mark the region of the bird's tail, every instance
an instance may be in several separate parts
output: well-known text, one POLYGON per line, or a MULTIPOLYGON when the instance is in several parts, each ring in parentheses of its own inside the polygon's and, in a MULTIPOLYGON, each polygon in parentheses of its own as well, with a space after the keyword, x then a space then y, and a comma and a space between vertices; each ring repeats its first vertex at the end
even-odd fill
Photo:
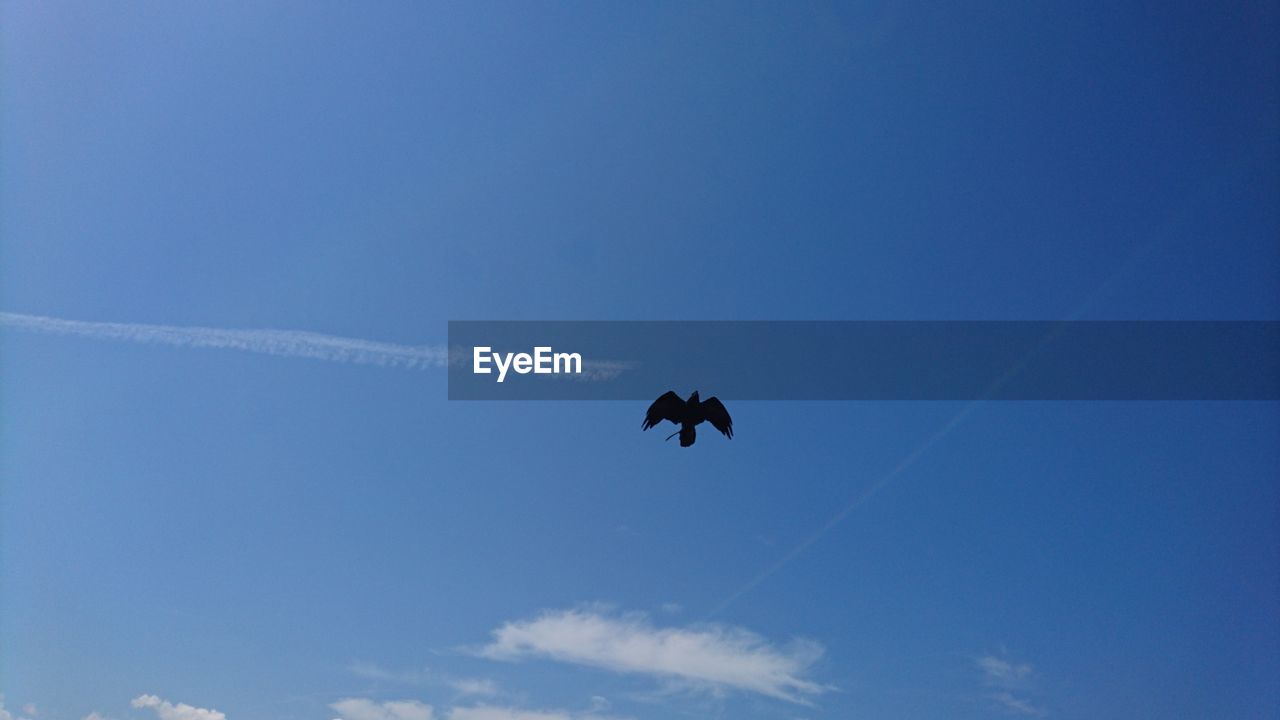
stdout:
POLYGON ((694 427, 692 425, 682 427, 679 434, 681 447, 688 447, 694 444, 696 437, 696 432, 694 427))
POLYGON ((665 440, 669 440, 678 434, 680 437, 680 443, 681 447, 687 447, 693 445, 696 439, 696 432, 693 426, 684 426, 679 430, 666 437, 665 440))

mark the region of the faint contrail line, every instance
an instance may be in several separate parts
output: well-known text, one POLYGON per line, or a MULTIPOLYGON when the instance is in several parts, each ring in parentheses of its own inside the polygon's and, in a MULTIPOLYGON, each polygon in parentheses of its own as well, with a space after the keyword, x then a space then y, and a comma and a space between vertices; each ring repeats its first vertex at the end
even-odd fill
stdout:
MULTIPOLYGON (((467 350, 457 346, 451 351, 444 346, 414 346, 329 335, 307 331, 264 329, 229 329, 194 326, 173 326, 132 323, 92 322, 6 312, 0 312, 0 326, 28 332, 197 348, 230 349, 269 355, 307 358, 335 362, 412 369, 443 367, 470 360, 467 350)), ((591 382, 607 381, 634 367, 636 363, 610 360, 584 360, 581 374, 570 376, 576 380, 591 382)))
MULTIPOLYGON (((803 553, 898 476, 917 462, 921 457, 962 423, 977 407, 1025 367, 1032 357, 1053 341, 1060 333, 1060 326, 1042 338, 1037 345, 988 387, 979 398, 968 402, 959 412, 915 448, 892 469, 850 500, 842 509, 788 552, 714 607, 707 617, 715 617, 737 600, 763 583, 803 553)), ((1066 317, 1065 321, 1076 320, 1096 301, 1101 294, 1129 271, 1132 266, 1152 253, 1166 233, 1183 221, 1176 215, 1166 220, 1162 233, 1153 233, 1152 238, 1138 247, 1066 317)), ((1207 179, 1197 189, 1197 193, 1204 193, 1207 179)), ((1187 212, 1185 203, 1183 213, 1187 212)))
POLYGON ((717 615, 740 597, 758 586, 801 554, 902 473, 911 467, 935 445, 947 436, 977 409, 1027 366, 1030 361, 1062 333, 1062 323, 1048 332, 1019 360, 985 388, 978 398, 969 401, 948 421, 914 449, 889 471, 856 496, 829 520, 807 537, 784 556, 755 577, 741 588, 730 595, 712 610, 711 616, 717 615))
POLYGON ((270 355, 307 358, 334 362, 414 369, 448 366, 449 354, 445 347, 403 345, 293 330, 253 329, 228 329, 194 326, 174 326, 126 323, 77 321, 43 316, 0 312, 0 326, 27 332, 185 347, 229 349, 270 355))
POLYGON ((958 426, 984 400, 973 400, 967 404, 943 426, 913 450, 894 467, 856 496, 842 509, 785 555, 727 597, 712 610, 708 617, 716 616, 739 598, 752 590, 799 556, 831 530, 841 523, 855 510, 861 506, 898 476, 917 462, 931 448, 958 426))

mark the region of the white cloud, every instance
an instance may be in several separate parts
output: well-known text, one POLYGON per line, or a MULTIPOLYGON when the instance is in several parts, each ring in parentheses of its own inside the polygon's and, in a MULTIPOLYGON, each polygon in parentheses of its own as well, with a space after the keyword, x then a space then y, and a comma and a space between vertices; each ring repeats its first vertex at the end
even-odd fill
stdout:
POLYGON ((433 707, 414 700, 407 700, 379 702, 363 698, 345 698, 330 705, 330 708, 337 712, 342 720, 431 720, 434 716, 433 707))
MULTIPOLYGON (((556 710, 530 710, 522 708, 481 704, 468 707, 454 706, 443 712, 440 718, 450 720, 622 720, 598 714, 597 698, 593 698, 591 709, 585 713, 556 710)), ((381 702, 365 698, 346 698, 329 706, 341 716, 337 720, 432 720, 437 717, 432 707, 417 701, 408 700, 381 702)))
POLYGON ((486 705, 480 705, 469 707, 453 707, 449 714, 449 720, 619 720, 621 719, 596 714, 593 701, 593 710, 584 714, 560 710, 530 710, 521 708, 486 705))
MULTIPOLYGON (((0 720, 29 720, 29 717, 17 716, 14 715, 4 707, 4 695, 0 692, 0 720)), ((29 716, 33 716, 37 714, 35 705, 31 703, 24 705, 21 711, 29 716)))
POLYGON ((402 671, 394 671, 383 668, 375 664, 366 662, 357 662, 348 666, 348 670, 355 675, 370 679, 410 685, 426 684, 434 678, 428 669, 414 669, 402 671))
POLYGON ((450 710, 449 720, 572 720, 572 716, 566 712, 554 711, 534 711, 512 708, 480 705, 472 707, 455 707, 450 710))
POLYGON ((1032 672, 1031 666, 1026 664, 1015 664, 1000 658, 988 655, 977 659, 977 665, 983 670, 987 684, 1005 687, 1014 687, 1020 684, 1028 678, 1032 672))
POLYGON ((1000 691, 989 696, 998 706, 1011 713, 1029 716, 1040 716, 1045 714, 1044 710, 1033 705, 1027 700, 1016 696, 1007 691, 1000 691))
POLYGON ((98 339, 199 348, 218 348, 281 356, 301 357, 337 362, 409 368, 445 367, 450 359, 445 348, 437 347, 411 346, 302 331, 263 329, 229 329, 193 326, 173 326, 130 323, 90 322, 16 313, 0 312, 0 326, 24 331, 98 339))
MULTIPOLYGON (((279 356, 307 358, 334 362, 414 369, 442 367, 470 360, 469 350, 439 346, 415 346, 296 330, 258 329, 241 329, 84 321, 0 311, 0 326, 25 332, 184 347, 225 349, 279 356)), ((583 363, 580 374, 565 376, 580 380, 608 380, 633 367, 634 363, 606 360, 588 360, 583 363)))
POLYGON ((500 691, 496 683, 492 680, 479 678, 454 678, 447 680, 447 684, 461 696, 491 696, 498 695, 500 691))
POLYGON ((160 720, 226 720, 225 714, 216 710, 196 707, 183 703, 173 704, 154 695, 141 695, 131 700, 131 705, 135 708, 149 708, 155 711, 160 720))
POLYGON ((353 674, 370 679, 407 685, 435 685, 451 687, 459 696, 493 696, 501 693, 500 689, 495 681, 484 678, 476 678, 460 677, 434 672, 427 668, 398 671, 388 670, 372 663, 360 662, 351 664, 348 668, 353 674))
POLYGON ((978 657, 975 662, 983 674, 984 684, 995 690, 988 697, 996 706, 1009 713, 1027 716, 1043 716, 1046 712, 1018 693, 1023 693, 1035 674, 1031 665, 1024 663, 1017 663, 992 655, 978 657))
POLYGON ((806 703, 806 698, 830 689, 804 678, 812 665, 824 654, 821 645, 811 641, 796 641, 786 650, 777 648, 749 630, 719 625, 657 628, 640 614, 614 616, 591 610, 549 611, 533 620, 510 622, 493 631, 493 641, 479 651, 480 656, 500 660, 516 660, 529 657, 539 657, 611 670, 617 672, 646 674, 719 690, 732 689, 748 691, 793 702, 806 703))
POLYGON ((82 720, 107 720, 109 719, 94 711, 86 715, 82 720))

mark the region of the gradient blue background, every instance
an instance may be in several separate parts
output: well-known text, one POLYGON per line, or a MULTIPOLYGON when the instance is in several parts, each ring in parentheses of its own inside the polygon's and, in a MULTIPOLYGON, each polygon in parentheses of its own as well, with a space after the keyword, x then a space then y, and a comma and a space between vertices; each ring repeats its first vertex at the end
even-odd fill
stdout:
MULTIPOLYGON (((372 681, 349 671, 355 661, 496 679, 523 707, 580 707, 595 694, 629 717, 999 718, 974 658, 994 655, 1035 667, 1023 696, 1051 717, 1269 717, 1280 704, 1280 419, 1275 403, 734 403, 735 440, 708 436, 687 452, 637 430, 644 407, 629 403, 447 403, 444 373, 3 332, 0 336, 0 687, 9 711, 35 701, 43 718, 145 717, 127 702, 143 692, 224 711, 231 720, 330 719, 329 703, 348 694, 449 704, 441 689, 372 681), (731 623, 781 643, 801 635, 826 646, 812 679, 840 687, 809 708, 747 695, 635 700, 653 681, 549 662, 497 663, 461 654, 504 622, 594 601, 652 614, 656 624, 731 623)), ((442 344, 448 319, 1280 319, 1280 10, 1275 3, 636 4, 608 3, 5 3, 0 6, 0 310, 83 320, 306 330, 410 344, 442 344)))

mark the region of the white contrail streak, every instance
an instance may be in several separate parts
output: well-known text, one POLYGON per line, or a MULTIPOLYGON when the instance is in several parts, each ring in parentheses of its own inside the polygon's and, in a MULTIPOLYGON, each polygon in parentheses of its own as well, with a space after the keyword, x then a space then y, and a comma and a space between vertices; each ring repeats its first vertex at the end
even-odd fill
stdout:
MULTIPOLYGON (((738 599, 767 580, 809 548, 887 485, 908 469, 965 420, 981 404, 987 401, 980 398, 968 403, 953 417, 918 446, 892 469, 851 500, 846 506, 786 554, 725 599, 710 612, 710 617, 716 616, 738 599)), ((1094 304, 1103 293, 1127 274, 1160 245, 1171 230, 1184 222, 1183 217, 1175 216, 1167 220, 1165 229, 1152 235, 1153 239, 1139 246, 1064 320, 1078 320, 1089 307, 1094 304)), ((1056 330, 1042 339, 1033 349, 988 388, 982 397, 990 396, 1025 367, 1031 358, 1057 337, 1060 331, 1056 330)), ((1183 202, 1183 214, 1192 204, 1183 202)), ((1196 192, 1204 193, 1206 180, 1196 192)))
MULTIPOLYGON (((172 326, 131 323, 91 322, 6 312, 0 312, 0 326, 27 332, 185 347, 230 349, 269 355, 308 358, 336 362, 412 369, 443 368, 468 359, 465 348, 455 348, 452 353, 445 346, 413 346, 328 335, 308 331, 261 329, 228 329, 193 326, 172 326)), ((589 382, 610 380, 633 367, 634 363, 605 360, 588 360, 583 363, 582 373, 572 378, 589 382)))
POLYGON ((270 355, 308 358, 335 362, 415 369, 448 366, 449 354, 444 347, 412 346, 335 336, 305 331, 260 329, 226 329, 192 326, 174 326, 128 323, 90 322, 5 312, 0 312, 0 326, 17 330, 47 334, 187 347, 229 349, 270 355))

